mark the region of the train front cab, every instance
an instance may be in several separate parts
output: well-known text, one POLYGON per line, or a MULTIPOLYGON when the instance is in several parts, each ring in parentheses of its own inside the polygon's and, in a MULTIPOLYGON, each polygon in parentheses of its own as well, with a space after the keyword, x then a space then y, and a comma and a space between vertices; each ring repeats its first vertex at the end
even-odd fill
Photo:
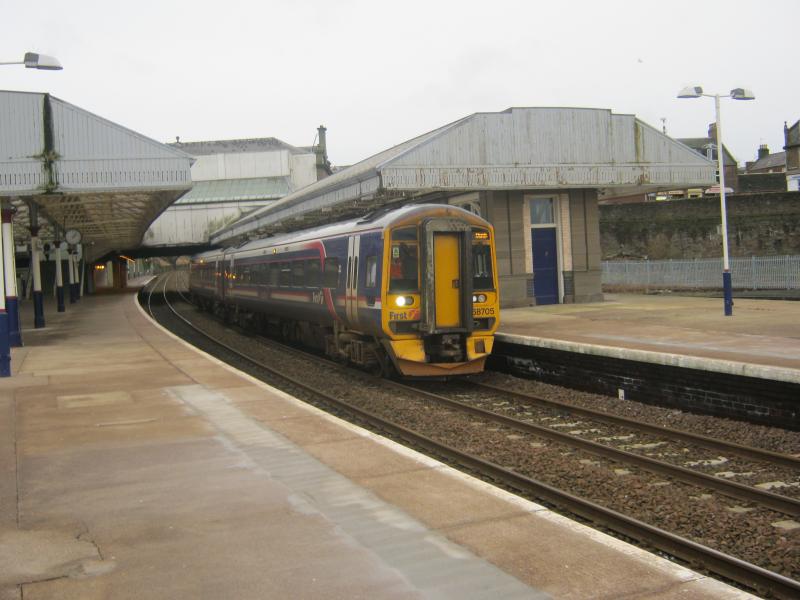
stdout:
POLYGON ((384 329, 390 337, 383 344, 399 372, 406 376, 450 376, 481 372, 493 345, 493 335, 499 324, 499 297, 497 291, 495 260, 493 249, 493 230, 489 224, 476 218, 476 222, 446 216, 426 218, 419 226, 399 226, 392 229, 385 273, 389 274, 386 285, 387 308, 384 312, 384 329))

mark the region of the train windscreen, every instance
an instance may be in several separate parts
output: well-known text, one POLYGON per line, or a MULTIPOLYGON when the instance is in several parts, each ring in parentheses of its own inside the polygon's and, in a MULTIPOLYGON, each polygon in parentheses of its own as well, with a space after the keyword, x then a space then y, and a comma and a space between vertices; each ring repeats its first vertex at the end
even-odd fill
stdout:
POLYGON ((489 241, 489 232, 482 229, 474 229, 473 234, 472 256, 473 262, 473 290, 482 291, 494 289, 492 267, 491 245, 489 241))
POLYGON ((394 293, 399 292, 413 292, 419 290, 419 259, 417 227, 405 227, 397 229, 392 232, 392 239, 390 265, 390 276, 389 291, 394 293))

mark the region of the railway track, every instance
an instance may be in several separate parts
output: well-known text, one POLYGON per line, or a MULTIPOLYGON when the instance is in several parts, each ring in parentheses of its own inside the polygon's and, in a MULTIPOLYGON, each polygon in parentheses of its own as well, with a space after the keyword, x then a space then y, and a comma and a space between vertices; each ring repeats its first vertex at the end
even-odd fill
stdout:
MULTIPOLYGON (((265 364, 262 360, 221 341, 193 324, 172 307, 166 295, 155 300, 152 287, 147 299, 148 309, 157 320, 172 320, 174 329, 184 329, 189 337, 202 337, 204 347, 222 359, 249 366, 246 370, 259 377, 274 383, 300 397, 332 408, 337 414, 346 413, 361 422, 452 463, 528 496, 547 502, 617 533, 670 554, 755 590, 778 597, 791 598, 800 596, 800 582, 659 528, 538 480, 512 469, 424 434, 417 429, 400 424, 326 389, 308 384, 307 377, 289 375, 265 364)), ((544 432, 531 424, 425 391, 424 402, 446 406, 447 410, 454 410, 490 421, 504 428, 556 441, 552 431, 544 432)), ((797 514, 797 501, 767 493, 748 497, 748 502, 761 502, 765 498, 774 503, 770 508, 792 515, 797 514)), ((420 399, 423 392, 414 386, 391 383, 392 389, 420 399)), ((608 453, 612 450, 585 445, 588 440, 580 440, 584 450, 597 454, 608 453)), ((729 495, 749 493, 733 485, 720 492, 729 495)), ((350 377, 358 377, 377 385, 387 385, 351 371, 350 377)), ((576 442, 559 438, 557 442, 575 446, 576 442)), ((158 285, 166 288, 166 278, 158 285)), ((330 364, 325 368, 340 368, 330 364)), ((656 468, 651 464, 643 469, 656 468)), ((696 473, 683 476, 695 477, 696 473)))
MULTIPOLYGON (((790 497, 736 482, 613 446, 596 442, 577 435, 509 416, 452 398, 459 395, 458 385, 456 391, 443 395, 434 393, 414 387, 433 401, 447 404, 519 430, 585 450, 593 454, 631 465, 687 483, 708 488, 733 498, 756 503, 793 517, 800 516, 800 499, 790 497)), ((800 460, 795 457, 729 443, 724 441, 652 425, 639 421, 578 408, 573 414, 591 415, 595 419, 621 425, 632 431, 654 433, 671 440, 689 441, 694 444, 762 461, 771 465, 789 466, 800 470, 800 460)), ((570 405, 550 401, 490 385, 471 383, 478 392, 484 392, 481 404, 495 404, 498 399, 511 398, 523 401, 533 400, 547 405, 556 404, 562 409, 572 413, 570 405)), ((641 444, 650 447, 663 442, 655 442, 655 444, 641 444)))

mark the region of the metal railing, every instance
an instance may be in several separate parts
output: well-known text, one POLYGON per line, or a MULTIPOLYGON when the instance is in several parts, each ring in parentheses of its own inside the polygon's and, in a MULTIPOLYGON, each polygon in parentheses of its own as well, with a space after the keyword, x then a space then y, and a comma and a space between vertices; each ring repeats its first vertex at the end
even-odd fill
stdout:
MULTIPOLYGON (((713 289, 722 287, 722 259, 607 261, 602 262, 602 281, 603 285, 639 287, 658 287, 682 289, 713 289)), ((734 289, 765 290, 787 290, 800 289, 800 256, 796 255, 730 258, 732 280, 734 289)))

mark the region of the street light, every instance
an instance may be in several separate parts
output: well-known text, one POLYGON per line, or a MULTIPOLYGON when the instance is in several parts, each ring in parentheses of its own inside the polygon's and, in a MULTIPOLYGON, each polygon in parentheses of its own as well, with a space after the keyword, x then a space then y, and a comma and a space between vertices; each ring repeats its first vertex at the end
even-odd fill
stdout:
POLYGON ((22 61, 4 62, 0 62, 0 65, 25 65, 26 68, 32 68, 42 70, 62 70, 63 68, 58 59, 52 56, 31 52, 26 52, 22 61))
POLYGON ((722 133, 720 110, 720 97, 729 97, 735 100, 754 100, 755 97, 751 90, 743 88, 736 88, 726 95, 704 93, 701 86, 693 86, 682 89, 677 98, 698 98, 702 96, 715 98, 716 136, 717 156, 718 162, 723 252, 723 278, 724 312, 725 316, 731 316, 733 311, 732 285, 729 260, 725 182, 723 156, 722 133))

